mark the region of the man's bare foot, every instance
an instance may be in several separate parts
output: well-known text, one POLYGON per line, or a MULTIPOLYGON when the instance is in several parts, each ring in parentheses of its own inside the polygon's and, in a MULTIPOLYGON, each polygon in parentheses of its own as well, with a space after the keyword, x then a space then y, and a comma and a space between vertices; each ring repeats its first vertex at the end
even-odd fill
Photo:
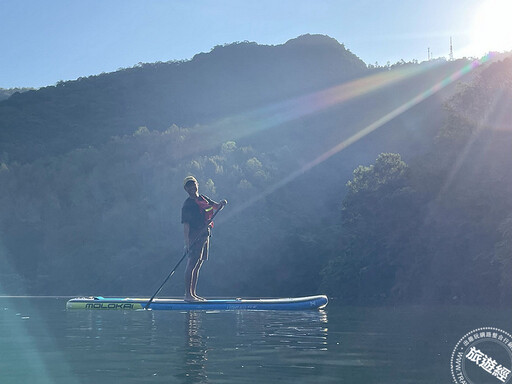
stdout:
POLYGON ((192 296, 198 301, 206 301, 208 300, 204 298, 197 295, 192 296))

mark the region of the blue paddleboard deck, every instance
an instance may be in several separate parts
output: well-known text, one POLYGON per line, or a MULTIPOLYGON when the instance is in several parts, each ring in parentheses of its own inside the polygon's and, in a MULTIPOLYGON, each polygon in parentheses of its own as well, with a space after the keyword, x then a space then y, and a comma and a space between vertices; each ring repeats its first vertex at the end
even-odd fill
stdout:
MULTIPOLYGON (((191 302, 180 299, 174 299, 158 298, 153 300, 148 309, 157 310, 291 310, 322 309, 327 305, 328 301, 327 296, 323 295, 305 297, 268 299, 215 299, 203 301, 197 301, 191 302)), ((150 298, 117 298, 95 297, 71 298, 66 305, 66 309, 108 310, 131 310, 144 309, 150 298)))

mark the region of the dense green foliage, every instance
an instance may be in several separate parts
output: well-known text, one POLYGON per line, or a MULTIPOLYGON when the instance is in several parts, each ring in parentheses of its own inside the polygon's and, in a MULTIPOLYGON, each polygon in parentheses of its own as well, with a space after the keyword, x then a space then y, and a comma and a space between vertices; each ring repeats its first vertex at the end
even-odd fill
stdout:
POLYGON ((352 181, 347 184, 348 192, 342 206, 339 250, 323 273, 325 286, 333 294, 339 294, 348 301, 415 300, 495 304, 509 302, 512 297, 510 234, 512 214, 512 158, 510 154, 512 139, 512 59, 507 59, 493 64, 480 73, 474 82, 466 85, 446 103, 450 113, 445 126, 440 130, 436 142, 427 154, 413 159, 409 167, 397 155, 381 154, 373 166, 356 168, 352 181))
MULTIPOLYGON (((326 36, 304 36, 274 48, 246 42, 215 48, 209 53, 196 55, 192 61, 149 64, 14 95, 0 104, 0 292, 40 294, 150 295, 181 255, 184 240, 179 210, 186 197, 181 180, 190 173, 200 181, 200 191, 215 199, 227 198, 230 204, 216 219, 210 260, 201 271, 199 292, 208 296, 281 296, 324 292, 351 303, 431 301, 435 302, 496 303, 511 299, 512 167, 510 155, 512 110, 511 59, 490 63, 471 74, 464 84, 454 84, 406 111, 366 138, 310 168, 339 143, 464 67, 468 62, 409 63, 369 68, 343 46, 326 36), (381 81, 385 85, 347 97, 335 93, 339 86, 364 77, 359 88, 381 81)), ((162 294, 181 294, 183 281, 178 273, 162 294)), ((348 86, 337 92, 352 92, 348 86)))
POLYGON ((173 126, 164 132, 151 132, 143 126, 132 135, 115 139, 101 147, 75 150, 62 157, 49 158, 29 164, 3 165, 0 176, 2 188, 1 197, 3 246, 13 251, 12 261, 14 269, 23 271, 23 285, 30 291, 53 291, 56 284, 60 292, 76 292, 86 288, 130 290, 139 285, 143 287, 148 276, 159 276, 160 269, 171 252, 179 253, 183 243, 179 212, 185 196, 182 187, 182 175, 193 174, 201 180, 203 193, 218 197, 217 187, 211 177, 219 184, 232 186, 233 204, 237 203, 236 195, 242 193, 249 194, 272 176, 272 168, 264 157, 257 158, 250 147, 238 148, 235 142, 224 142, 218 153, 208 156, 199 156, 183 162, 175 159, 181 148, 191 145, 192 136, 188 130, 173 126), (140 282, 134 268, 142 272, 140 282), (84 280, 76 277, 85 273, 84 280))

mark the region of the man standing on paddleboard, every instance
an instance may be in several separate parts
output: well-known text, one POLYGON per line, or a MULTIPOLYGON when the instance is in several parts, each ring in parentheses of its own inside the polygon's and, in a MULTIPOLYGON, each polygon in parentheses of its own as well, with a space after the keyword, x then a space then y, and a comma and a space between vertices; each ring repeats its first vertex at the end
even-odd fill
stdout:
POLYGON ((221 209, 228 201, 222 200, 219 204, 206 196, 198 194, 198 183, 194 176, 187 176, 184 180, 184 189, 189 195, 183 205, 182 210, 181 221, 184 225, 185 246, 188 251, 188 260, 185 272, 185 294, 184 299, 188 301, 201 301, 206 300, 196 294, 199 271, 204 261, 208 259, 210 230, 213 225, 211 221, 214 211, 221 209))

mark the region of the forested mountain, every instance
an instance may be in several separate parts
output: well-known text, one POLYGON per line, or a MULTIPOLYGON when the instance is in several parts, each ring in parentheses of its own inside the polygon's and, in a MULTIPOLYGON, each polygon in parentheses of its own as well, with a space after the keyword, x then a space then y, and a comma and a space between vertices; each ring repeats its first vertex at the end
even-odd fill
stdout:
MULTIPOLYGON (((472 65, 470 60, 403 63, 385 67, 369 67, 341 44, 328 36, 306 35, 274 47, 245 42, 219 46, 188 61, 148 64, 13 95, 0 103, 0 292, 42 294, 150 295, 180 256, 184 244, 179 212, 185 196, 181 180, 190 173, 200 180, 200 190, 215 199, 227 198, 231 204, 217 217, 210 260, 202 271, 199 292, 207 296, 274 296, 308 294, 325 291, 348 302, 432 301, 499 302, 511 294, 511 281, 503 269, 510 266, 510 177, 509 170, 511 82, 509 59, 472 65), (463 268, 463 275, 451 275, 456 266, 463 268)), ((181 294, 183 283, 177 275, 163 294, 181 294)))
POLYGON ((31 90, 35 90, 32 88, 10 88, 8 89, 0 88, 0 101, 4 100, 8 98, 15 93, 19 93, 26 92, 31 90))
POLYGON ((462 86, 459 91, 444 104, 449 114, 428 152, 411 159, 409 166, 396 154, 381 154, 373 166, 356 168, 340 213, 339 248, 323 272, 326 288, 332 292, 342 292, 347 301, 379 301, 383 299, 476 303, 482 304, 509 303, 512 296, 512 281, 510 274, 512 259, 511 237, 512 209, 512 158, 510 154, 512 139, 512 58, 486 66, 472 83, 462 86))
POLYGON ((305 36, 280 46, 263 46, 252 43, 241 43, 215 47, 209 54, 198 54, 191 61, 148 64, 144 64, 125 70, 61 83, 35 91, 15 95, 8 100, 0 103, 0 152, 7 151, 13 159, 24 161, 55 153, 61 154, 77 147, 102 144, 113 136, 131 134, 142 125, 152 130, 163 131, 173 124, 184 127, 208 123, 219 119, 318 90, 362 75, 366 69, 365 64, 333 39, 321 36, 305 36))

